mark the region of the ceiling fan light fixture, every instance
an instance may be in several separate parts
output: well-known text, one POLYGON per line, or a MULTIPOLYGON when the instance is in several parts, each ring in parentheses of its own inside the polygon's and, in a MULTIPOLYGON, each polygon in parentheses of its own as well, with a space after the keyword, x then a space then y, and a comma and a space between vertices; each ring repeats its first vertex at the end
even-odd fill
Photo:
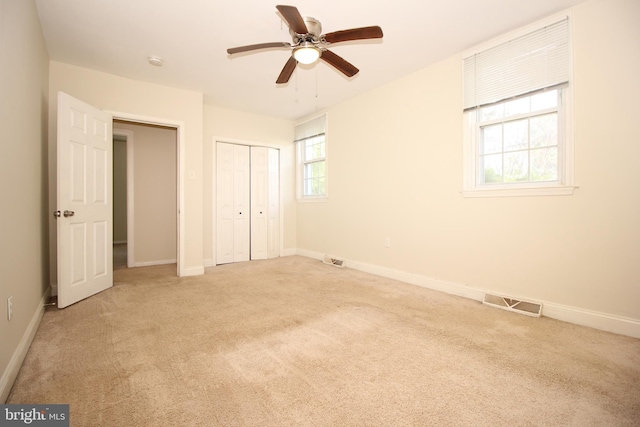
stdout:
POLYGON ((303 64, 311 64, 317 61, 321 54, 320 50, 311 43, 306 42, 298 47, 294 49, 293 54, 294 58, 299 62, 303 64))

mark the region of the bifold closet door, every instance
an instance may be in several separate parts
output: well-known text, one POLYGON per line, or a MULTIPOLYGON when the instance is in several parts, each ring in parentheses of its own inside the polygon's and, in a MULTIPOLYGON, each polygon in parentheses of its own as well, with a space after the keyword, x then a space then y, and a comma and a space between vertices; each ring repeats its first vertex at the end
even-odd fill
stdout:
POLYGON ((280 257, 279 237, 280 233, 279 198, 279 150, 265 147, 251 147, 251 260, 280 257))
POLYGON ((267 258, 274 258, 280 256, 280 195, 279 190, 280 186, 279 181, 279 150, 268 148, 268 221, 267 228, 268 232, 267 241, 267 258))
POLYGON ((217 196, 216 263, 222 264, 249 260, 250 256, 250 151, 248 146, 223 143, 217 143, 217 177, 216 192, 217 196))
POLYGON ((251 147, 251 250, 251 260, 267 259, 268 242, 268 212, 269 180, 268 148, 264 147, 251 147))

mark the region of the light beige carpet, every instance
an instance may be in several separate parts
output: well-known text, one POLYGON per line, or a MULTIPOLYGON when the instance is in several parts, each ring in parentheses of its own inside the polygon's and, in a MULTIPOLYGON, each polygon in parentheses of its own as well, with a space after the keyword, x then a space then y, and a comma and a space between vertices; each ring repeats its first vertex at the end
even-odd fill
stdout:
POLYGON ((70 403, 71 426, 562 426, 631 426, 640 424, 640 340, 543 318, 532 318, 488 307, 479 303, 347 269, 341 269, 302 257, 286 257, 273 260, 248 262, 211 268, 202 277, 175 278, 175 265, 117 270, 114 288, 62 310, 48 308, 7 403, 70 403))

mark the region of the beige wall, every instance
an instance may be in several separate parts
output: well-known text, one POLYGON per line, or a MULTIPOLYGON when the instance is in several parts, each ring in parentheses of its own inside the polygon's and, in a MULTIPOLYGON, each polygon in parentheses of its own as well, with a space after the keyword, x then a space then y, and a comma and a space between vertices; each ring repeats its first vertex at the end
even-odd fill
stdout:
POLYGON ((17 0, 0 0, 0 128, 2 132, 2 142, 0 146, 0 190, 3 201, 0 217, 0 401, 4 402, 30 343, 31 334, 35 333, 42 310, 42 299, 48 290, 48 259, 47 226, 50 215, 47 198, 47 126, 48 90, 48 56, 33 1, 17 0), (10 322, 7 318, 7 299, 13 297, 14 314, 10 322))
MULTIPOLYGON (((123 114, 129 117, 165 120, 172 124, 179 122, 183 124, 184 140, 180 141, 184 150, 184 170, 182 171, 184 204, 183 219, 185 226, 184 274, 201 274, 203 270, 203 133, 203 98, 201 93, 172 88, 124 78, 59 62, 50 61, 50 92, 52 101, 56 99, 58 91, 63 91, 100 109, 123 114)), ((55 153, 55 129, 56 103, 52 102, 50 108, 50 150, 55 153)), ((55 189, 55 176, 51 180, 52 189, 55 189)), ((52 245, 55 241, 55 236, 51 236, 52 245)))
POLYGON ((134 215, 134 243, 128 247, 134 247, 134 261, 137 266, 176 262, 177 210, 177 184, 176 167, 177 162, 176 141, 177 136, 176 129, 130 123, 116 122, 113 127, 133 132, 133 155, 134 183, 133 201, 134 215))
POLYGON ((204 167, 205 171, 204 188, 204 257, 208 265, 214 265, 215 256, 212 237, 215 230, 215 211, 212 207, 214 202, 215 154, 214 144, 216 138, 222 141, 279 148, 280 154, 280 163, 282 231, 282 238, 283 255, 295 253, 296 243, 295 163, 295 152, 293 142, 293 125, 292 121, 273 118, 205 105, 204 110, 204 167))
POLYGON ((325 203, 302 203, 298 204, 297 247, 314 253, 338 255, 350 260, 454 283, 616 316, 640 320, 640 133, 635 119, 640 91, 640 24, 640 3, 636 0, 594 0, 571 9, 573 26, 575 117, 575 182, 580 187, 573 196, 464 199, 462 195, 462 97, 461 54, 453 57, 329 109, 329 201, 325 203), (384 248, 384 237, 391 238, 391 248, 384 248))

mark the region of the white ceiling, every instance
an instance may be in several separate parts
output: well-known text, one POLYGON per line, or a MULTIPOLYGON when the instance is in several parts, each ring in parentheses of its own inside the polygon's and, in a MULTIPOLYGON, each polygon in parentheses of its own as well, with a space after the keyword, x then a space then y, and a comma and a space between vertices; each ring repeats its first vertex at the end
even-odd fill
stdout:
POLYGON ((335 44, 331 50, 359 68, 360 73, 349 79, 322 61, 310 66, 298 66, 287 85, 276 85, 275 81, 290 54, 288 50, 269 49, 231 56, 226 53, 227 48, 266 42, 291 42, 288 28, 274 7, 280 3, 257 0, 36 0, 50 59, 93 69, 133 79, 201 92, 207 104, 287 119, 296 119, 403 76, 508 31, 570 7, 585 0, 402 0, 384 1, 358 0, 300 0, 282 3, 296 6, 303 16, 310 16, 322 21, 323 33, 378 24, 384 32, 384 39, 335 44), (147 58, 153 55, 163 58, 165 62, 162 68, 149 65, 147 58))

